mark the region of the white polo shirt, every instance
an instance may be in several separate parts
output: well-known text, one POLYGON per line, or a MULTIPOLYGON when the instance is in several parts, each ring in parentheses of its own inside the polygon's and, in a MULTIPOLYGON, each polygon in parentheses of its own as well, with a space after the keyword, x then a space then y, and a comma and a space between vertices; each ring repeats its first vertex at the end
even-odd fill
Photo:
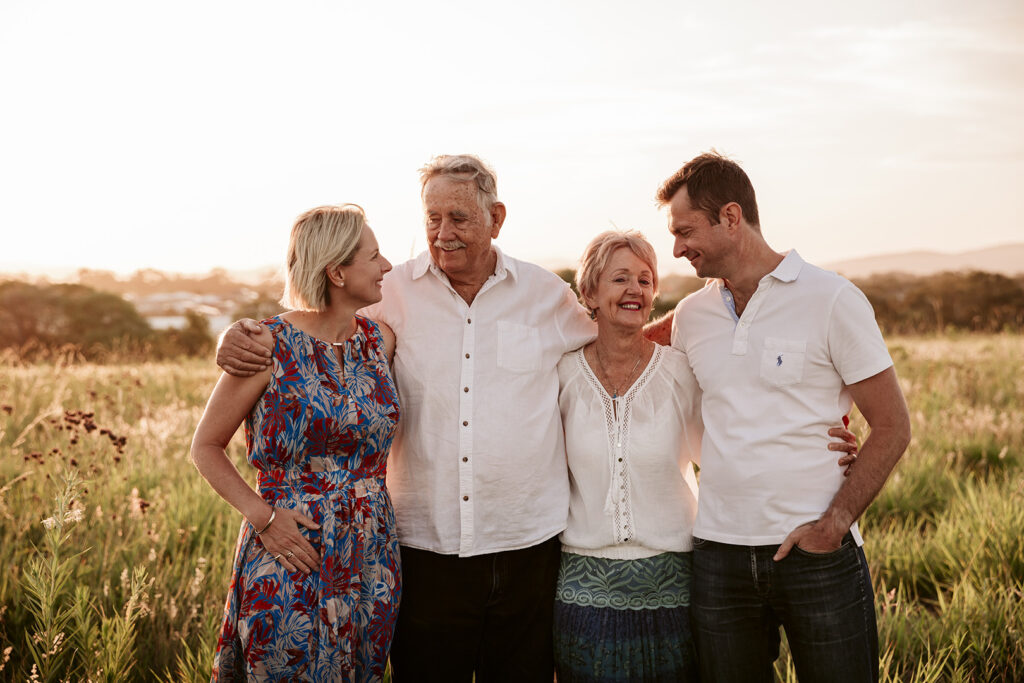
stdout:
POLYGON ((389 324, 397 336, 394 370, 400 398, 402 419, 389 456, 387 482, 395 507, 401 544, 440 553, 468 556, 529 547, 559 534, 566 527, 569 493, 563 434, 559 415, 557 363, 565 352, 581 346, 596 337, 596 328, 564 280, 538 266, 508 257, 498 250, 495 271, 469 306, 452 288, 446 275, 433 263, 428 252, 398 266, 384 277, 382 301, 364 312, 389 324))
MULTIPOLYGON (((763 278, 739 319, 723 280, 714 280, 677 304, 671 343, 686 354, 702 391, 702 414, 705 430, 701 447, 700 497, 694 535, 708 540, 741 545, 779 544, 796 526, 820 518, 843 482, 843 469, 836 465, 840 453, 828 450, 828 428, 842 425, 842 417, 853 403, 846 386, 871 377, 893 365, 867 298, 848 280, 804 262, 796 252, 791 250, 777 268, 763 278)), ((855 523, 851 529, 859 545, 861 540, 855 523)))

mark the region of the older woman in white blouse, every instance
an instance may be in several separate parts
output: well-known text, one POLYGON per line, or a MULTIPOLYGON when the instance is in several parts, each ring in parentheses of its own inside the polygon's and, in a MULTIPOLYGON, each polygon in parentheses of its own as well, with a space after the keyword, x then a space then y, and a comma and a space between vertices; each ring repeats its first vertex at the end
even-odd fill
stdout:
POLYGON ((599 325, 597 340, 563 357, 559 364, 560 404, 570 473, 570 504, 568 526, 561 536, 563 551, 555 606, 555 651, 559 683, 577 680, 649 680, 682 681, 695 678, 696 668, 689 627, 689 595, 691 532, 696 510, 696 485, 691 460, 697 456, 702 429, 698 386, 684 356, 674 349, 654 344, 642 335, 658 288, 656 257, 650 244, 638 232, 606 232, 595 238, 587 248, 576 276, 581 298, 599 325))
MULTIPOLYGON (((560 391, 559 400, 570 474, 570 504, 567 529, 561 534, 562 556, 556 596, 554 635, 557 681, 695 681, 697 670, 689 623, 689 594, 693 523, 697 508, 697 486, 694 473, 703 427, 700 415, 700 390, 684 355, 671 347, 659 346, 642 336, 659 285, 654 249, 639 232, 606 232, 599 235, 585 249, 576 279, 581 298, 598 324, 597 340, 564 356, 558 364, 560 391)), ((855 451, 855 444, 840 443, 832 448, 855 451)), ((852 457, 843 455, 838 464, 850 464, 852 457)), ((844 431, 844 440, 853 441, 853 435, 844 431)))

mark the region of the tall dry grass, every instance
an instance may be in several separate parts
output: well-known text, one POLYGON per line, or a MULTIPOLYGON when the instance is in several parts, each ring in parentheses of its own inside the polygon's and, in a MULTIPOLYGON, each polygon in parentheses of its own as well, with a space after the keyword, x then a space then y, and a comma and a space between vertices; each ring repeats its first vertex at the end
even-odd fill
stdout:
MULTIPOLYGON (((187 457, 191 434, 217 373, 210 362, 191 360, 123 365, 85 365, 72 357, 42 366, 0 361, 0 679, 178 681, 207 680, 240 519, 196 474, 187 457)), ((890 344, 911 409, 915 438, 893 477, 861 523, 876 587, 884 681, 1024 681, 1024 336, 994 335, 893 339, 890 344)), ((796 680, 785 654, 777 666, 781 680, 796 680)), ((229 453, 241 466, 245 458, 238 438, 229 453)))
MULTIPOLYGON (((42 680, 174 680, 208 680, 214 637, 222 613, 231 553, 240 521, 197 474, 187 457, 192 432, 217 373, 209 362, 187 360, 169 363, 107 366, 65 364, 3 367, 0 393, 0 647, 10 648, 0 676, 22 681, 36 672, 42 680), (33 566, 40 561, 62 564, 67 577, 44 593, 41 606, 32 601, 33 566), (54 543, 43 523, 48 517, 62 521, 61 537, 54 543), (85 630, 86 640, 71 638, 76 629, 85 630), (48 614, 58 614, 65 620, 54 625, 48 614), (34 643, 41 652, 37 662, 31 655, 34 643), (43 676, 43 668, 54 669, 54 676, 43 676), (65 633, 57 644, 55 630, 65 633)), ((232 443, 231 456, 244 464, 244 451, 232 443)))

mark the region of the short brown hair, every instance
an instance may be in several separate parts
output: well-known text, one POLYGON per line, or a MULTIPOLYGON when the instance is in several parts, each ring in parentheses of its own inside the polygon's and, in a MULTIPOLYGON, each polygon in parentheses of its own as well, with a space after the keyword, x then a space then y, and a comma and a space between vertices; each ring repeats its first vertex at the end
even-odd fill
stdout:
POLYGON ((667 205, 679 190, 685 185, 692 207, 703 212, 713 224, 718 224, 721 207, 734 201, 741 207, 743 216, 750 225, 759 228, 759 219, 755 193, 749 177, 737 163, 712 150, 695 157, 663 182, 656 195, 659 207, 667 205))
POLYGON ((639 231, 606 231, 598 235, 589 243, 580 259, 580 266, 576 273, 576 283, 583 305, 592 312, 585 299, 596 291, 599 277, 608 265, 614 252, 621 248, 627 248, 648 265, 652 272, 652 283, 655 296, 658 291, 658 279, 657 260, 654 248, 639 231))

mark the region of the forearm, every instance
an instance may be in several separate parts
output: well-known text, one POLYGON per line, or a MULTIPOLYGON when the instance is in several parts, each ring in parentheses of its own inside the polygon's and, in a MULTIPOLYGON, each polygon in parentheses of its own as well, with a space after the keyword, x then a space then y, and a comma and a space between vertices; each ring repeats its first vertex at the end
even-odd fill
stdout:
POLYGON ((909 430, 905 431, 895 427, 875 428, 860 448, 856 463, 822 517, 822 521, 837 537, 841 537, 862 514, 879 493, 891 472, 907 447, 909 440, 909 430))
POLYGON ((663 346, 667 346, 671 344, 671 333, 674 314, 671 312, 661 318, 646 325, 643 331, 644 336, 649 340, 663 346))
POLYGON ((211 444, 201 444, 193 447, 192 459, 199 472, 222 498, 238 511, 257 529, 263 528, 270 517, 272 506, 262 499, 260 495, 247 484, 226 454, 224 449, 211 444))

